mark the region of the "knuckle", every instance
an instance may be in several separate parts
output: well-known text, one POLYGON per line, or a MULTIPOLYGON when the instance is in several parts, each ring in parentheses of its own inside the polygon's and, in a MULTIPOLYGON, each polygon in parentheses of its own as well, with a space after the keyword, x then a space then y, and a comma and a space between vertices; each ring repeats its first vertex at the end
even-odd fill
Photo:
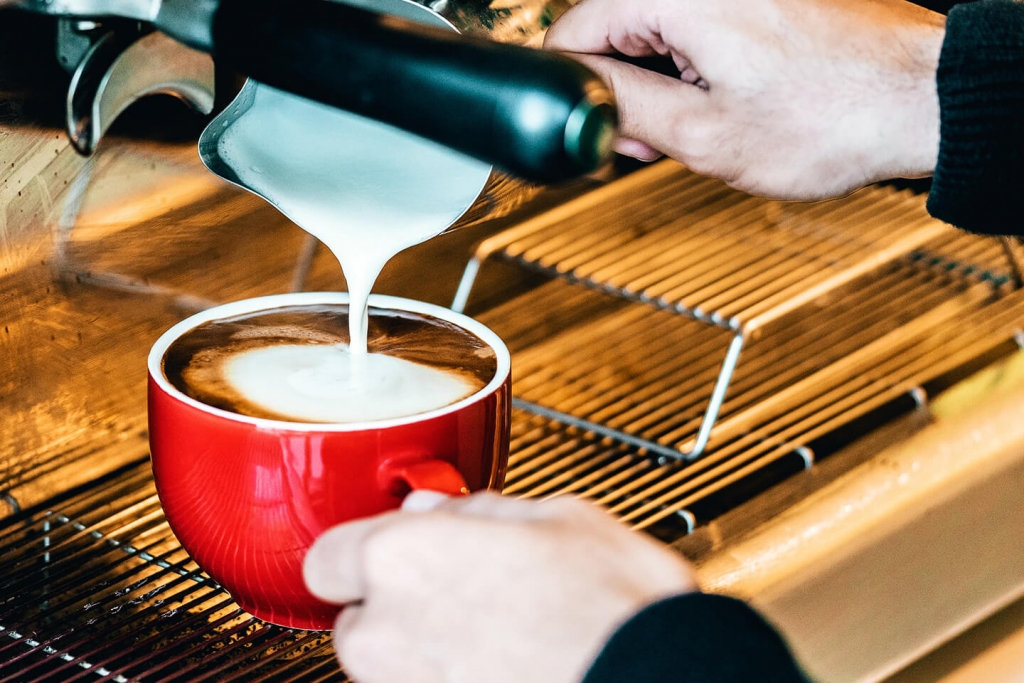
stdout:
POLYGON ((450 525, 442 515, 417 513, 404 516, 393 523, 375 532, 366 540, 363 550, 363 566, 368 583, 373 587, 401 586, 427 565, 437 561, 440 552, 450 541, 450 525))
POLYGON ((595 505, 570 495, 561 495, 554 498, 548 499, 542 503, 545 507, 548 514, 558 517, 571 517, 590 514, 592 510, 596 510, 595 505))
POLYGON ((373 654, 379 646, 375 642, 375 637, 372 630, 363 626, 359 626, 350 630, 343 635, 335 634, 335 650, 340 663, 349 673, 361 680, 371 681, 376 673, 376 663, 373 654))
POLYGON ((457 502, 466 505, 473 505, 473 504, 490 506, 499 505, 508 499, 497 492, 490 489, 476 492, 471 495, 460 499, 456 499, 457 502))
POLYGON ((393 620, 371 619, 360 620, 359 625, 340 638, 335 635, 335 649, 338 660, 348 675, 362 683, 376 683, 380 681, 408 680, 407 662, 402 658, 394 656, 396 652, 410 652, 415 650, 403 629, 392 626, 393 620))
POLYGON ((391 566, 407 551, 410 532, 409 527, 414 525, 412 521, 402 520, 375 531, 364 541, 363 555, 364 563, 369 574, 375 574, 377 570, 391 566))

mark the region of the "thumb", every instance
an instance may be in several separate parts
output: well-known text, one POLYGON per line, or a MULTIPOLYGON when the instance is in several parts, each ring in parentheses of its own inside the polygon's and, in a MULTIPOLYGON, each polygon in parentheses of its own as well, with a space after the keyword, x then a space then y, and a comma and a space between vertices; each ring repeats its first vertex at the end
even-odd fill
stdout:
POLYGON ((708 92, 679 78, 655 72, 604 55, 570 54, 576 59, 597 73, 614 92, 619 110, 619 135, 621 140, 617 147, 621 151, 643 148, 629 142, 634 141, 678 159, 686 148, 687 135, 694 122, 702 120, 709 110, 710 104, 708 92))

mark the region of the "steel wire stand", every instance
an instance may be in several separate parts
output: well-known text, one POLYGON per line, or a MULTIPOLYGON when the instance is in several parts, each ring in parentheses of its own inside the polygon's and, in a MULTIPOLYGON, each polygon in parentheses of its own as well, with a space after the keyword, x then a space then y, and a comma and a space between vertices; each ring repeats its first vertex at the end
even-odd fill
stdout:
MULTIPOLYGON (((728 331, 731 337, 695 436, 676 446, 644 442, 659 457, 693 462, 706 452, 742 353, 751 341, 769 334, 815 302, 823 301, 844 287, 902 258, 997 288, 1011 281, 1019 287, 1022 269, 1013 241, 1003 240, 996 261, 1009 260, 1009 276, 996 267, 963 262, 941 252, 963 235, 928 215, 921 197, 889 188, 868 188, 841 200, 811 204, 787 204, 758 199, 730 190, 721 182, 696 176, 668 159, 602 187, 480 243, 465 269, 451 308, 464 312, 479 273, 487 261, 497 259, 631 302, 644 304, 728 331)), ((601 434, 609 430, 602 425, 519 399, 519 406, 601 434)), ((976 259, 993 261, 992 255, 975 254, 976 259)), ((623 441, 637 440, 624 432, 623 441)), ((985 239, 986 248, 998 242, 985 239)))

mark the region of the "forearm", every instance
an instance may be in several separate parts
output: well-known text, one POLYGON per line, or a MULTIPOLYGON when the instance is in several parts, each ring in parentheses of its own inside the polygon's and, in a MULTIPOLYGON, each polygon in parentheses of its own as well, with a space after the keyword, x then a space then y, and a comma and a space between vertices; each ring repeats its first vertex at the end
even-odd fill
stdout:
POLYGON ((938 68, 937 81, 940 106, 940 146, 928 207, 933 216, 965 229, 986 234, 1024 234, 1018 197, 1024 189, 1024 3, 1011 0, 981 0, 955 7, 950 13, 938 68))

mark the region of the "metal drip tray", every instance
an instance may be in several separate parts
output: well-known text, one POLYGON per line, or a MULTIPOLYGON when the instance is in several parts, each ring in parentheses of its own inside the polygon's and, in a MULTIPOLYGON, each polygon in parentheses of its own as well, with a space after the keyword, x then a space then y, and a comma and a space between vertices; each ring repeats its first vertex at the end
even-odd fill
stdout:
MULTIPOLYGON (((1018 347, 1024 302, 1012 244, 966 235, 928 218, 923 198, 876 187, 842 200, 796 207, 754 199, 664 161, 554 209, 483 242, 464 276, 455 307, 467 304, 478 272, 494 259, 548 277, 547 281, 478 314, 512 349, 514 409, 506 495, 533 497, 569 494, 592 500, 628 524, 667 542, 702 539, 724 512, 910 412, 927 421, 928 396, 1018 347)), ((0 549, 4 570, 0 585, 0 681, 344 681, 326 635, 276 628, 248 616, 184 554, 165 523, 142 451, 140 408, 122 432, 140 440, 129 467, 0 522, 0 549)), ((118 319, 134 321, 133 312, 121 306, 118 319)), ((107 292, 89 292, 102 304, 107 292)))
POLYGON ((190 681, 216 681, 238 678, 248 681, 344 681, 326 634, 295 631, 268 625, 242 612, 222 588, 211 581, 185 554, 170 531, 157 500, 148 464, 142 462, 47 510, 10 524, 0 535, 4 569, 0 592, 0 681, 190 681))
MULTIPOLYGON (((986 284, 969 285, 909 264, 895 264, 891 273, 787 329, 787 333, 755 345, 731 384, 736 396, 727 401, 712 440, 712 448, 704 457, 689 463, 670 457, 680 439, 692 438, 701 420, 701 402, 710 392, 721 357, 722 330, 645 306, 607 306, 603 315, 593 315, 601 303, 556 295, 558 289, 573 287, 558 280, 481 317, 513 343, 515 413, 507 494, 545 496, 568 493, 596 500, 636 528, 650 529, 662 537, 712 518, 728 506, 831 453, 881 422, 922 406, 929 392, 972 370, 992 354, 1006 354, 1017 348, 1012 336, 1024 317, 1024 292, 1014 291, 997 298, 986 284), (591 310, 593 316, 552 334, 543 342, 517 348, 531 326, 516 329, 529 311, 542 310, 554 320, 560 317, 559 299, 591 310), (846 305, 848 316, 835 317, 846 305)), ((585 297, 600 299, 607 296, 591 291, 585 297)))
MULTIPOLYGON (((693 461, 745 435, 744 447, 769 440, 778 450, 807 446, 806 440, 824 433, 761 428, 802 404, 813 404, 818 414, 856 399, 861 414, 939 377, 953 368, 946 360, 908 362, 913 355, 925 353, 922 340, 938 336, 952 343, 1001 343, 1020 327, 1012 319, 974 329, 956 323, 1006 297, 978 320, 998 317, 1018 277, 1014 245, 964 234, 927 216, 923 198, 885 188, 868 188, 844 199, 805 206, 753 199, 666 160, 489 239, 480 245, 460 284, 454 308, 466 307, 478 274, 489 260, 498 259, 634 305, 626 310, 586 322, 516 357, 518 405, 596 431, 611 429, 646 441, 651 454, 693 461), (817 392, 821 384, 840 390, 830 398, 817 392)), ((534 324, 536 308, 553 318, 579 319, 571 307, 546 296, 543 307, 527 299, 483 318, 514 339, 519 316, 534 324)))

